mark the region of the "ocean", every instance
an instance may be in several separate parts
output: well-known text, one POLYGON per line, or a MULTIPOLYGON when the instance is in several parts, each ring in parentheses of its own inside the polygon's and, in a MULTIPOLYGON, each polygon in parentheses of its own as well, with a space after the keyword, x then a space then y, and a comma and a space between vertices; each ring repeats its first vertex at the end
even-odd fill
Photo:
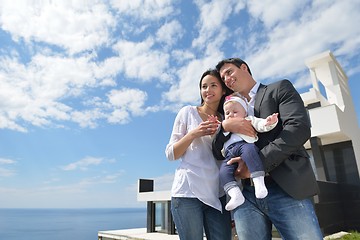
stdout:
POLYGON ((116 208, 114 209, 0 209, 0 240, 7 240, 63 240, 67 239, 78 240, 97 240, 97 235, 98 231, 127 229, 134 228, 146 228, 146 208, 116 208))

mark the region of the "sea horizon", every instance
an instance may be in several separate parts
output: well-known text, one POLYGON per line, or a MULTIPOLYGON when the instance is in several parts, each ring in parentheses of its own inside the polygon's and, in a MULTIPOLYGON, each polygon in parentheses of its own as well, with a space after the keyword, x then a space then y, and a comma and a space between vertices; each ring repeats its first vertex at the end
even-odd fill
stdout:
POLYGON ((98 231, 115 230, 137 228, 142 228, 146 227, 146 208, 0 208, 0 233, 1 239, 8 240, 46 240, 50 239, 55 240, 71 239, 82 240, 86 240, 97 239, 98 231))

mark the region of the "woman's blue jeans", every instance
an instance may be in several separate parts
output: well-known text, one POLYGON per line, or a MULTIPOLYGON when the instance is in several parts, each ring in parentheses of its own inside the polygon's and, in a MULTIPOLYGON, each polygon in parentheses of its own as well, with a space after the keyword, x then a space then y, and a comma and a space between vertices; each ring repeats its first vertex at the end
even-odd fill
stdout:
POLYGON ((265 199, 256 199, 254 192, 254 187, 246 184, 244 187, 243 193, 246 199, 245 203, 236 208, 233 213, 236 229, 239 239, 271 240, 272 224, 276 227, 282 238, 286 240, 322 240, 323 238, 314 209, 311 199, 297 200, 285 193, 274 181, 266 186, 269 193, 265 199))
POLYGON ((171 211, 178 234, 181 240, 203 240, 204 230, 207 240, 231 240, 232 236, 231 229, 231 218, 230 213, 224 209, 226 202, 226 195, 219 199, 221 200, 223 208, 223 213, 205 204, 196 198, 187 198, 173 197, 171 200, 171 211))

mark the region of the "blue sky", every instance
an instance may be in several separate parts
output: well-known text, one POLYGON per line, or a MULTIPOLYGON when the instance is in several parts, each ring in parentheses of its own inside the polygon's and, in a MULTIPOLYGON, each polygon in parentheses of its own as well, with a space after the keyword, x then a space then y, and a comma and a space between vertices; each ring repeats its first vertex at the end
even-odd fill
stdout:
POLYGON ((311 87, 309 71, 305 64, 306 59, 328 50, 332 52, 348 76, 359 123, 360 105, 359 101, 360 79, 360 27, 360 2, 356 0, 338 1, 332 0, 296 1, 278 0, 252 1, 230 0, 196 1, 145 0, 97 1, 93 0, 73 1, 23 1, 5 0, 0 3, 0 208, 25 208, 52 207, 57 208, 100 207, 145 207, 145 203, 136 200, 138 178, 155 178, 155 190, 170 189, 174 172, 179 162, 169 162, 165 157, 164 150, 169 138, 176 113, 182 105, 199 105, 199 79, 203 71, 216 65, 224 57, 241 57, 249 63, 255 79, 265 84, 284 78, 290 79, 301 94, 311 87))

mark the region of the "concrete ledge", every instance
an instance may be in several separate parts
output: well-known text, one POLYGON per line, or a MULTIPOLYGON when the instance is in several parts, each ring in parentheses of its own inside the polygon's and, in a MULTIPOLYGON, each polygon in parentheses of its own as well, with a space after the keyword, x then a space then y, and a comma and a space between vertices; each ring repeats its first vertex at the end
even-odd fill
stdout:
POLYGON ((152 192, 139 192, 137 195, 137 201, 170 201, 171 199, 171 192, 169 191, 156 191, 152 192))
POLYGON ((98 239, 100 240, 104 239, 119 240, 179 240, 179 239, 178 235, 170 235, 163 233, 156 233, 158 232, 148 233, 146 232, 146 228, 137 228, 135 229, 114 230, 106 231, 99 231, 98 234, 98 239))

